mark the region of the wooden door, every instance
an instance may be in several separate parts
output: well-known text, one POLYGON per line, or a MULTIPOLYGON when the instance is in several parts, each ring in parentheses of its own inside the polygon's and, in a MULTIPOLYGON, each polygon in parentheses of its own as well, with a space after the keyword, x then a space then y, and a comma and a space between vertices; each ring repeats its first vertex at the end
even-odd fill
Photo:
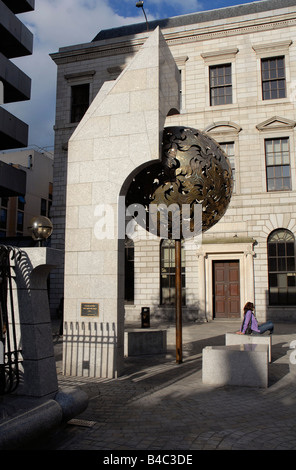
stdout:
POLYGON ((239 261, 224 261, 222 262, 218 261, 214 263, 213 271, 214 277, 213 283, 214 301, 213 303, 214 307, 214 318, 240 318, 240 290, 239 267, 239 261))

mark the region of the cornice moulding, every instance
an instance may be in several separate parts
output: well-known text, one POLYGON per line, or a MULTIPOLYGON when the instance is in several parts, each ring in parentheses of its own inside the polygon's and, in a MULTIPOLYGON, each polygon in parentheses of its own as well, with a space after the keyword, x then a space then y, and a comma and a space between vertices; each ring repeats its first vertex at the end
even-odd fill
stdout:
POLYGON ((252 46, 253 50, 258 54, 263 54, 270 51, 275 52, 288 50, 291 45, 293 44, 293 40, 289 40, 285 41, 276 42, 268 43, 264 43, 252 46))
POLYGON ((216 51, 206 52, 201 54, 201 56, 204 60, 205 62, 210 60, 210 61, 216 58, 221 58, 219 57, 228 58, 233 58, 238 54, 239 50, 238 48, 232 48, 228 49, 223 49, 216 51))
MULTIPOLYGON (((206 40, 215 39, 224 37, 277 29, 284 27, 292 26, 296 24, 296 12, 273 16, 256 19, 226 23, 220 25, 214 26, 199 27, 197 24, 195 28, 172 32, 161 30, 168 45, 175 45, 185 43, 200 42, 206 40)), ((137 52, 147 39, 147 37, 142 35, 138 37, 109 43, 99 44, 99 42, 93 42, 66 48, 61 48, 59 52, 50 54, 50 56, 57 65, 64 63, 68 63, 77 61, 122 54, 129 54, 137 52)))

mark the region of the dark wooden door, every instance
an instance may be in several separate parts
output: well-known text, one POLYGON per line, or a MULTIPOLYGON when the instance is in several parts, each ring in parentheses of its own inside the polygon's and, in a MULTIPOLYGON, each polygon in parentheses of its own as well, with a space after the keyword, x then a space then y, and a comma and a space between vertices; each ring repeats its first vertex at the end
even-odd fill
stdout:
POLYGON ((224 261, 222 262, 218 261, 214 263, 213 275, 214 274, 213 286, 214 298, 214 318, 240 318, 240 290, 239 267, 239 261, 224 261))

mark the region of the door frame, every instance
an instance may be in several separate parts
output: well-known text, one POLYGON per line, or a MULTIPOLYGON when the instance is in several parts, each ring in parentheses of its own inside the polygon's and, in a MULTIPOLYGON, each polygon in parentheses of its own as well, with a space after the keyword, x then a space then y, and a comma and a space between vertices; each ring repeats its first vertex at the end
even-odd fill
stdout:
POLYGON ((199 291, 200 309, 205 318, 210 321, 214 319, 213 314, 214 310, 213 299, 213 261, 239 261, 240 289, 240 306, 241 318, 245 303, 249 301, 254 302, 254 256, 253 245, 256 240, 249 239, 243 242, 230 243, 228 240, 226 243, 204 242, 197 251, 199 267, 199 291))

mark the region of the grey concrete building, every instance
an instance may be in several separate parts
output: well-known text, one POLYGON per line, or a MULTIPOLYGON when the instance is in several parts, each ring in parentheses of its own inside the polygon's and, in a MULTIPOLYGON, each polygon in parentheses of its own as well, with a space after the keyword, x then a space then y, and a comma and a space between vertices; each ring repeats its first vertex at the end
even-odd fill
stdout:
MULTIPOLYGON (((12 63, 10 59, 24 56, 32 54, 33 48, 33 35, 16 15, 25 12, 34 10, 35 0, 0 0, 0 105, 3 104, 21 101, 30 99, 31 93, 31 79, 14 64, 12 63)), ((0 107, 0 150, 4 150, 16 148, 26 147, 28 143, 28 125, 2 107, 0 107)))
MULTIPOLYGON (((194 250, 184 250, 184 314, 187 318, 211 321, 220 318, 241 318, 243 305, 248 301, 255 301, 258 320, 296 320, 296 266, 295 262, 296 208, 296 165, 295 161, 296 95, 296 6, 293 0, 263 0, 247 4, 177 17, 149 23, 150 32, 159 27, 178 67, 181 77, 181 109, 179 115, 167 116, 166 125, 186 126, 200 129, 216 139, 226 151, 232 164, 235 186, 229 209, 223 218, 203 236, 203 243, 194 250)), ((144 23, 99 32, 91 42, 62 48, 51 56, 57 65, 57 92, 55 136, 54 187, 52 216, 55 230, 52 239, 53 247, 65 250, 65 219, 71 227, 71 218, 78 217, 72 210, 66 214, 67 157, 68 141, 104 83, 117 80, 150 35, 144 23)), ((125 320, 140 320, 141 307, 150 306, 151 315, 173 318, 174 276, 173 247, 164 240, 148 240, 140 237, 127 243, 125 272, 126 280, 125 320)), ((77 202, 89 175, 83 173, 83 156, 81 160, 72 165, 71 182, 75 181, 77 202)), ((56 308, 63 293, 63 269, 55 272, 51 282, 52 309, 56 308)), ((72 258, 72 270, 87 269, 87 259, 91 260, 91 253, 87 249, 79 264, 72 258)), ((87 216, 80 211, 81 222, 87 223, 87 216)), ((97 153, 109 151, 106 145, 97 153)))

